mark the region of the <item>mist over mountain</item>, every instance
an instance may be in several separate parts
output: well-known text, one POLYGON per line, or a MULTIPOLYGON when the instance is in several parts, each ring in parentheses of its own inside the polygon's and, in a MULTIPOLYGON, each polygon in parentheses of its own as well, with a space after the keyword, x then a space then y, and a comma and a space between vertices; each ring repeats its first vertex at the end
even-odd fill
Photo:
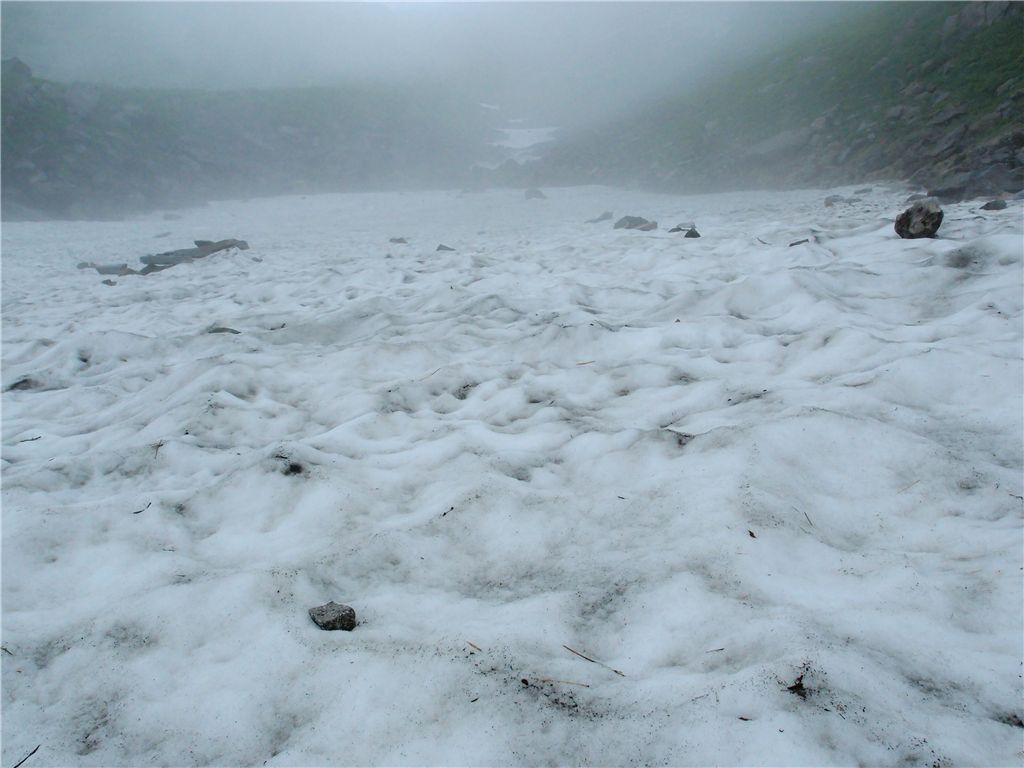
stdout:
POLYGON ((845 183, 878 177, 900 178, 962 194, 1017 191, 1024 141, 1016 119, 1024 89, 1024 19, 1017 4, 997 3, 774 4, 461 4, 445 5, 3 3, 3 23, 3 203, 3 218, 100 218, 224 197, 388 188, 600 183, 682 191, 845 183), (507 128, 562 126, 557 138, 525 156, 498 145, 507 128))
POLYGON ((1019 118, 1024 99, 1024 5, 1010 2, 975 3, 882 3, 861 7, 857 14, 748 65, 732 69, 692 90, 670 95, 636 114, 567 136, 547 154, 543 175, 547 183, 578 183, 581 178, 594 182, 678 191, 695 191, 850 183, 873 178, 905 179, 953 198, 1018 190, 1023 186, 1024 132, 1019 118))
POLYGON ((5 217, 38 217, 105 218, 133 211, 198 204, 214 198, 457 184, 474 164, 487 158, 486 111, 443 90, 394 85, 386 88, 351 86, 235 91, 127 89, 87 84, 65 85, 37 79, 19 60, 6 60, 3 72, 3 205, 5 217))

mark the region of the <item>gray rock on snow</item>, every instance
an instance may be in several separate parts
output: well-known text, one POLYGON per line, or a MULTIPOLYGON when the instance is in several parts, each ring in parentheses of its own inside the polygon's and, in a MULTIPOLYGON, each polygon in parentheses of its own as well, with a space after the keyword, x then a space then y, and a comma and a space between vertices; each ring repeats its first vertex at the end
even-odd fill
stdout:
POLYGON ((981 206, 981 210, 1003 210, 1007 208, 1007 204, 1005 200, 1000 199, 996 199, 988 202, 981 206))
POLYGON ((613 226, 614 229, 637 229, 645 231, 649 231, 657 227, 657 223, 649 221, 643 217, 635 216, 624 216, 617 221, 613 226))
POLYGON ((547 197, 540 189, 536 188, 530 188, 526 189, 524 195, 526 200, 535 199, 546 199, 547 197))
POLYGON ((930 198, 915 203, 909 208, 897 217, 894 227, 895 231, 901 238, 910 239, 929 237, 935 237, 943 219, 943 211, 936 200, 930 198))
POLYGON ((680 223, 668 231, 671 233, 685 232, 684 238, 698 238, 701 236, 697 230, 695 224, 689 223, 684 224, 680 223))
POLYGON ((340 604, 331 601, 326 604, 309 609, 309 615, 316 625, 324 630, 341 630, 350 631, 354 629, 357 623, 354 609, 348 605, 340 604))
POLYGON ((194 241, 195 248, 181 249, 140 257, 140 261, 144 264, 155 266, 171 266, 204 258, 214 253, 233 248, 241 250, 248 250, 250 245, 245 241, 231 238, 215 242, 203 240, 194 241))

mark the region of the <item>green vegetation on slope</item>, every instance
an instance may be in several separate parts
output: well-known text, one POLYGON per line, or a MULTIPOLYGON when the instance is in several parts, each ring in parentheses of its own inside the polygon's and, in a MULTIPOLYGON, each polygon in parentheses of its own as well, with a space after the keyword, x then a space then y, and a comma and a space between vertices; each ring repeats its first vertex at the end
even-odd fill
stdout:
MULTIPOLYGON (((555 179, 585 173, 593 180, 667 187, 726 187, 849 181, 871 175, 910 176, 934 167, 936 177, 988 161, 972 149, 996 138, 1020 149, 1007 134, 1016 130, 1024 79, 1024 7, 1003 3, 900 3, 868 4, 847 10, 841 21, 751 65, 725 73, 696 90, 670 98, 633 117, 592 133, 574 135, 548 156, 548 171, 555 179)), ((1011 172, 1020 165, 1011 151, 1007 167, 1011 172)))

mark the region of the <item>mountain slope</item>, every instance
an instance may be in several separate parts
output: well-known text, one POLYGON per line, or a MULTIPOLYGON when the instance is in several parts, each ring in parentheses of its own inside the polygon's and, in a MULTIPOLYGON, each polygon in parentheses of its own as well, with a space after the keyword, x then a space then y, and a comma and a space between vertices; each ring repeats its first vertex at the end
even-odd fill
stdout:
POLYGON ((438 89, 357 86, 228 92, 133 90, 78 84, 67 85, 36 79, 25 64, 10 59, 3 66, 3 218, 116 216, 128 211, 201 202, 214 197, 241 197, 298 192, 450 183, 467 173, 490 135, 477 107, 458 95, 438 89))
POLYGON ((926 185, 971 187, 988 181, 990 186, 1010 189, 1019 184, 1024 136, 1017 118, 1024 96, 1024 6, 1004 3, 899 3, 871 5, 832 28, 748 67, 725 74, 699 90, 666 100, 630 118, 585 134, 576 134, 551 150, 542 171, 548 181, 578 179, 672 189, 705 189, 849 182, 876 176, 911 178, 926 185))

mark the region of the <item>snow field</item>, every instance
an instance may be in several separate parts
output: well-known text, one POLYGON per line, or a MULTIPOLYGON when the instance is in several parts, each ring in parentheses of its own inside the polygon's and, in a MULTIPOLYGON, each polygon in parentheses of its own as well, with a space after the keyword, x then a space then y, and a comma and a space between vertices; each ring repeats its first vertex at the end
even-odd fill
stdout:
POLYGON ((172 221, 4 224, 3 253, 3 760, 11 765, 41 743, 30 765, 874 764, 1011 765, 1024 759, 1022 691, 1022 223, 1020 203, 990 214, 970 204, 948 205, 939 240, 900 241, 891 230, 905 193, 880 187, 857 202, 824 209, 825 191, 674 197, 592 187, 545 190, 550 199, 525 201, 520 190, 311 196, 216 203, 172 221), (109 285, 76 262, 133 262, 140 255, 227 236, 246 239, 252 247, 109 285), (361 624, 352 633, 319 631, 306 611, 331 599, 353 605, 361 624), (581 223, 607 209, 660 221, 649 234, 581 223), (687 240, 664 230, 692 220, 704 237, 687 240))

